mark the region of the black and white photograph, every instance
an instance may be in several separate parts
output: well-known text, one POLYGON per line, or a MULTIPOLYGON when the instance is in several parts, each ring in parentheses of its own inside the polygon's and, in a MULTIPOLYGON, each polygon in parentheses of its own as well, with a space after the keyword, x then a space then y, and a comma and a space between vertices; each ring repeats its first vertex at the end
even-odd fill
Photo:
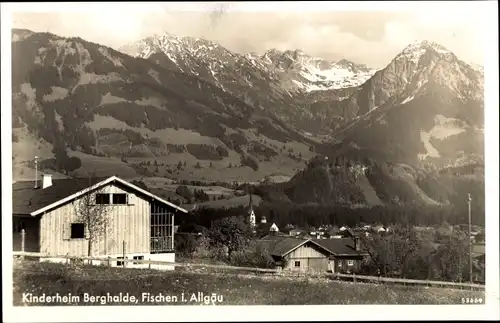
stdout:
POLYGON ((2 201, 4 309, 5 321, 115 321, 274 320, 499 319, 498 166, 498 9, 497 1, 397 2, 174 2, 2 3, 2 201))

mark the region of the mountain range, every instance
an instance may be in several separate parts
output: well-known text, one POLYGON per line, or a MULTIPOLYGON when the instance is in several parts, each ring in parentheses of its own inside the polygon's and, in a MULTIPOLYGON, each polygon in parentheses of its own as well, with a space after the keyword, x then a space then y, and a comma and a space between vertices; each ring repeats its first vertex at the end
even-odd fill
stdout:
POLYGON ((441 45, 428 41, 417 41, 404 48, 385 68, 377 70, 345 60, 330 61, 310 56, 300 50, 279 51, 272 49, 260 55, 235 53, 212 41, 168 34, 150 37, 116 50, 78 38, 66 38, 51 34, 17 29, 12 31, 13 159, 19 165, 33 159, 35 153, 45 159, 53 157, 59 146, 83 161, 79 171, 121 172, 122 176, 162 176, 177 178, 235 181, 255 181, 280 176, 287 178, 302 176, 308 161, 319 154, 331 159, 346 157, 360 165, 372 160, 389 165, 404 165, 397 169, 420 169, 431 166, 437 168, 482 163, 484 152, 484 73, 482 68, 466 63, 441 45))

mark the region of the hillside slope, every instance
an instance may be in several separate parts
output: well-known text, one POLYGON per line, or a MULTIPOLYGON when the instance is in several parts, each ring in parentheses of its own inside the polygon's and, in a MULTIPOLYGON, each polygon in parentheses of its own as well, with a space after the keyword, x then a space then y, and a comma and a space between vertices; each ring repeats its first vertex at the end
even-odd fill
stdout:
POLYGON ((435 43, 426 41, 421 41, 409 45, 391 61, 387 67, 377 72, 346 99, 341 101, 342 118, 352 121, 333 135, 333 139, 341 144, 344 150, 364 150, 379 151, 379 157, 396 162, 409 163, 415 166, 421 161, 447 165, 480 161, 484 153, 484 72, 458 59, 452 52, 435 43))
MULTIPOLYGON (((308 141, 269 111, 259 109, 236 97, 200 77, 180 71, 166 69, 148 60, 131 57, 106 47, 77 38, 65 38, 46 33, 36 33, 26 30, 13 30, 12 49, 13 126, 14 134, 29 133, 37 139, 59 149, 67 146, 70 155, 77 151, 89 156, 124 159, 137 158, 163 158, 174 165, 180 159, 193 161, 193 167, 197 160, 211 161, 225 167, 229 163, 246 166, 253 159, 252 166, 264 161, 272 168, 275 157, 285 160, 276 162, 277 167, 283 162, 295 165, 292 169, 299 167, 298 153, 307 158, 309 147, 308 141), (294 146, 297 150, 291 155, 288 150, 294 146)), ((264 175, 268 175, 277 170, 273 168, 264 175)), ((24 158, 33 159, 34 154, 24 158)), ((50 153, 45 153, 44 157, 50 157, 50 153)))
POLYGON ((277 52, 259 57, 235 54, 213 42, 170 35, 149 38, 138 44, 138 57, 133 57, 103 46, 77 38, 67 38, 24 30, 12 30, 13 150, 15 168, 29 166, 36 154, 42 159, 40 166, 53 164, 49 159, 63 151, 83 162, 71 175, 80 175, 96 172, 99 176, 112 175, 133 178, 139 176, 194 180, 245 182, 271 181, 272 176, 278 174, 291 180, 274 185, 283 191, 275 193, 279 198, 297 203, 337 204, 363 206, 386 204, 417 204, 436 205, 461 203, 468 185, 478 198, 484 195, 484 174, 444 172, 460 165, 483 165, 484 145, 484 72, 462 61, 444 47, 428 41, 417 42, 408 46, 383 69, 375 72, 365 67, 346 61, 330 63, 312 58, 299 51, 277 52), (322 71, 338 69, 342 66, 358 77, 333 84, 321 80, 321 90, 310 91, 288 88, 286 82, 315 68, 322 71))
MULTIPOLYGON (((182 37, 167 33, 145 38, 137 42, 123 46, 119 50, 132 56, 146 59, 169 70, 179 71, 199 77, 240 99, 255 109, 270 111, 280 119, 299 131, 315 133, 330 133, 330 122, 325 122, 325 117, 329 118, 331 112, 325 112, 323 104, 319 109, 308 94, 327 91, 331 93, 360 85, 376 71, 365 66, 345 60, 334 62, 311 56, 299 50, 289 50, 282 52, 275 49, 270 50, 261 55, 251 53, 243 55, 231 51, 212 41, 190 37, 182 37)), ((338 101, 329 96, 329 103, 338 101)))

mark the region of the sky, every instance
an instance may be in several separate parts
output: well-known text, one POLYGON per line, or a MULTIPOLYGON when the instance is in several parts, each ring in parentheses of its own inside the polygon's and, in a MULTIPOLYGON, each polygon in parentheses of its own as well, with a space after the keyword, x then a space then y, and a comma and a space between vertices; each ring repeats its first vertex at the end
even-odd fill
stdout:
POLYGON ((334 60, 344 58, 375 68, 382 68, 407 45, 416 40, 431 40, 443 45, 467 62, 483 65, 487 34, 482 17, 485 7, 477 2, 419 2, 412 3, 386 2, 365 2, 345 3, 331 2, 289 3, 157 3, 131 4, 123 3, 88 3, 83 6, 69 3, 52 6, 48 3, 42 4, 31 3, 26 6, 18 5, 12 15, 12 27, 28 29, 39 32, 49 32, 62 36, 76 36, 117 49, 122 46, 152 35, 167 32, 181 36, 199 37, 215 41, 232 51, 243 53, 253 52, 261 54, 269 49, 290 50, 299 49, 313 56, 334 60))

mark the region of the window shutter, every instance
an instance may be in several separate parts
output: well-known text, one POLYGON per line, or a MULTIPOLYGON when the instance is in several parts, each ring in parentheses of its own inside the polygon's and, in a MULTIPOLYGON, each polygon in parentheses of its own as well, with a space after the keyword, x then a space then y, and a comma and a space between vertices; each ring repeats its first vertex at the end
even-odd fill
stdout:
POLYGON ((134 194, 127 194, 127 204, 130 205, 134 205, 135 203, 135 198, 136 198, 134 194))

